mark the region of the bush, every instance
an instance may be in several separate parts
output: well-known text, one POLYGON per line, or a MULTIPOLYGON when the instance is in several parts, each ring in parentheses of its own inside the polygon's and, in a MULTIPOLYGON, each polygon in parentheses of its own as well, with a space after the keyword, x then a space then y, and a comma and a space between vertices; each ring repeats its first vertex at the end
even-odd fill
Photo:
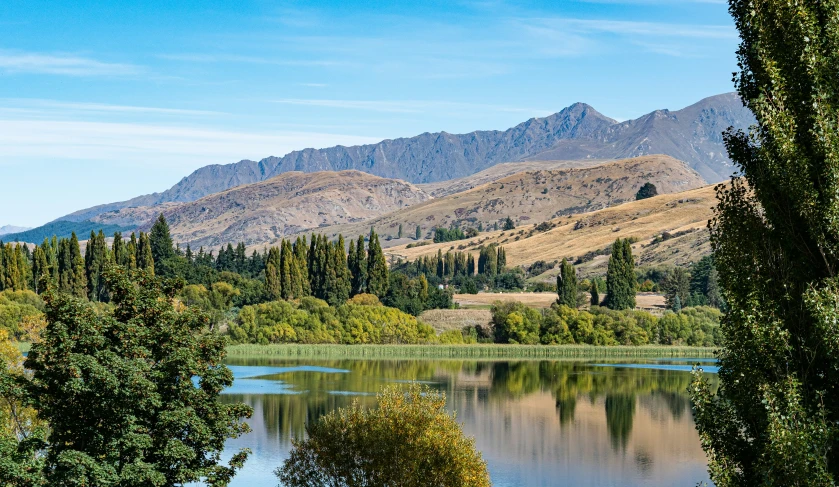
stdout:
POLYGON ((395 387, 386 388, 377 398, 377 407, 370 409, 363 409, 356 400, 350 408, 339 408, 306 426, 306 440, 294 439, 290 456, 276 472, 282 484, 291 487, 308 487, 316 485, 396 485, 404 487, 418 487, 432 485, 442 487, 487 487, 491 485, 486 466, 474 444, 474 440, 466 437, 454 417, 446 411, 444 394, 413 383, 406 392, 395 387))

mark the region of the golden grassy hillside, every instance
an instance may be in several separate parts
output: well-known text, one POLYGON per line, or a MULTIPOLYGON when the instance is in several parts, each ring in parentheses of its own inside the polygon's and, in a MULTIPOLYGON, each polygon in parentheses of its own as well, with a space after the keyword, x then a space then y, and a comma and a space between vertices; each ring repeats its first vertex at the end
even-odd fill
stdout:
POLYGON ((263 244, 294 233, 334 224, 362 221, 428 200, 430 196, 412 184, 399 180, 384 178, 353 170, 351 171, 307 173, 289 172, 262 182, 240 186, 168 209, 164 213, 170 225, 173 239, 182 244, 189 243, 193 246, 215 247, 231 242, 244 242, 249 245, 263 244))
MULTIPOLYGON (((509 216, 520 226, 554 219, 562 215, 585 213, 634 200, 636 191, 646 182, 654 183, 660 193, 673 193, 700 187, 706 184, 698 174, 680 161, 667 156, 653 155, 617 161, 586 168, 525 171, 465 191, 434 199, 363 222, 337 225, 318 230, 333 238, 340 234, 353 236, 367 233, 372 225, 384 239, 397 237, 399 225, 403 225, 403 236, 412 238, 417 224, 421 227, 423 237, 428 238, 434 228, 458 224, 462 227, 477 227, 480 222, 486 230, 509 216)), ((404 244, 413 241, 404 238, 386 245, 404 244)))
MULTIPOLYGON (((552 261, 564 258, 575 259, 589 252, 608 248, 616 238, 636 237, 638 241, 632 247, 639 265, 683 264, 697 260, 710 252, 706 226, 716 201, 713 185, 673 194, 667 194, 639 201, 634 201, 596 211, 550 219, 552 228, 546 231, 537 231, 534 224, 519 226, 514 230, 486 232, 472 239, 407 248, 404 244, 386 250, 391 257, 412 260, 424 255, 436 254, 438 250, 458 250, 478 253, 481 247, 495 242, 506 248, 508 266, 529 265, 538 260, 552 261), (666 233, 673 237, 658 243, 652 241, 666 233)), ((577 266, 583 276, 604 273, 608 256, 600 256, 577 266)), ((538 277, 551 281, 556 274, 549 272, 538 277)))

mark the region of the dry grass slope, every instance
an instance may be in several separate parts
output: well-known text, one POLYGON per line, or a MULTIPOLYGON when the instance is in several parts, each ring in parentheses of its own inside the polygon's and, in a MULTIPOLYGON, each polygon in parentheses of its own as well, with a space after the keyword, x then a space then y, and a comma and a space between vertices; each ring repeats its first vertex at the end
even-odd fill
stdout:
MULTIPOLYGON (((404 245, 388 249, 387 252, 395 258, 413 260, 420 256, 436 254, 438 250, 457 250, 478 253, 481 247, 494 243, 505 246, 508 266, 528 265, 539 260, 552 261, 564 258, 575 259, 591 251, 608 248, 616 238, 638 238, 632 249, 640 265, 683 264, 697 260, 710 252, 706 226, 716 201, 713 185, 700 188, 674 194, 667 194, 582 214, 555 218, 549 222, 556 226, 545 232, 536 231, 535 224, 519 226, 513 231, 498 231, 482 233, 476 238, 453 242, 426 245, 408 249, 404 245), (653 244, 654 239, 665 233, 678 236, 653 244)), ((578 266, 582 276, 604 273, 608 257, 601 256, 578 266)), ((555 273, 548 272, 539 276, 540 280, 553 281, 555 273)))

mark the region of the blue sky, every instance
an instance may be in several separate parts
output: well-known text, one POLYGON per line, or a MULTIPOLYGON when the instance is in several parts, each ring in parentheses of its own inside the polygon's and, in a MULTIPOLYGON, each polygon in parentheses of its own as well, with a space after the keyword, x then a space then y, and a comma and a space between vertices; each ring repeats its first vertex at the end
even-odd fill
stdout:
POLYGON ((714 94, 732 91, 731 74, 736 68, 737 35, 724 2, 707 0, 471 1, 374 2, 364 1, 279 2, 239 0, 108 2, 6 0, 0 3, 0 224, 37 225, 84 207, 166 189, 199 166, 282 155, 294 149, 356 144, 443 130, 457 134, 478 129, 505 129, 531 117, 545 116, 578 101, 587 102, 606 115, 623 121, 659 108, 677 109, 714 94))

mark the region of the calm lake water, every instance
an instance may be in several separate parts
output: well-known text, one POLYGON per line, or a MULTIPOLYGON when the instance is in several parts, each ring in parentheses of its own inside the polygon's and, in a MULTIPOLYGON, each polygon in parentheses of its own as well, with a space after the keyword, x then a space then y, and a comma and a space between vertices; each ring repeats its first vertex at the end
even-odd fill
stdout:
MULTIPOLYGON (((245 447, 253 451, 244 469, 237 476, 232 486, 275 486, 279 483, 272 471, 287 457, 291 438, 303 436, 305 424, 336 408, 349 405, 356 398, 372 404, 376 392, 384 385, 418 380, 446 393, 449 407, 455 411, 466 433, 474 438, 488 465, 494 487, 586 486, 647 487, 693 486, 708 479, 705 459, 691 415, 687 393, 691 364, 704 360, 644 360, 621 363, 598 361, 508 361, 392 360, 296 360, 262 359, 228 361, 237 381, 226 393, 223 400, 244 402, 255 408, 250 424, 254 432, 228 443, 230 452, 245 447)), ((712 363, 703 363, 707 372, 716 371, 712 363)))

